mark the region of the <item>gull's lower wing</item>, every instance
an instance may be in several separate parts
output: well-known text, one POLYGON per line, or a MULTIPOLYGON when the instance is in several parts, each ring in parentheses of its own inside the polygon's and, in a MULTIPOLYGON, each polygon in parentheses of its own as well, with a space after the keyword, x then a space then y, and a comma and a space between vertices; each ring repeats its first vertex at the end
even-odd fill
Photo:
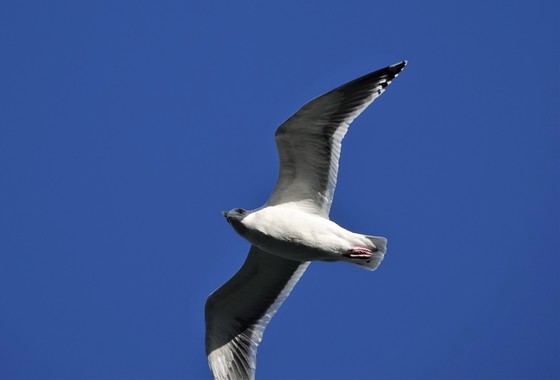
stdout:
POLYGON ((206 351, 210 367, 215 379, 253 379, 256 365, 256 352, 266 326, 293 288, 310 263, 287 260, 267 253, 252 245, 248 256, 240 270, 225 284, 208 297, 205 307, 206 337, 206 351))
POLYGON ((336 184, 341 144, 351 122, 374 100, 378 97, 405 66, 406 60, 354 80, 310 101, 284 122, 274 133, 280 162, 279 174, 276 185, 266 205, 274 205, 291 202, 298 202, 310 211, 324 216, 328 216, 336 184))

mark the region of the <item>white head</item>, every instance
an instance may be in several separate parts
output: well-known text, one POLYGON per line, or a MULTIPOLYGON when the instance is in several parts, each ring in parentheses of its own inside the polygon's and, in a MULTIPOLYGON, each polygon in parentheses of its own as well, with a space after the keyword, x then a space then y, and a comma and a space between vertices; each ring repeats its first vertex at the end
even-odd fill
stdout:
POLYGON ((227 212, 222 212, 222 215, 231 223, 232 220, 236 220, 240 221, 245 218, 244 217, 248 215, 248 211, 244 209, 240 208, 235 208, 227 212))
POLYGON ((236 208, 226 212, 222 212, 222 214, 226 219, 231 226, 241 235, 248 229, 243 225, 242 221, 249 213, 246 209, 236 208))

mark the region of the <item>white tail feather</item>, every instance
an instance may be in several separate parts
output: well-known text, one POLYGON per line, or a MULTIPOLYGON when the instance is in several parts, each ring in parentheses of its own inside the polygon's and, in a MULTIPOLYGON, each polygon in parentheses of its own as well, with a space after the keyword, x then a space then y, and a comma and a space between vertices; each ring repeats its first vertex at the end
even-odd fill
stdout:
POLYGON ((368 239, 374 244, 377 249, 377 251, 372 252, 372 257, 368 259, 350 259, 346 261, 348 262, 357 265, 367 270, 372 271, 376 269, 381 263, 384 257, 387 247, 387 239, 383 237, 363 235, 368 239))

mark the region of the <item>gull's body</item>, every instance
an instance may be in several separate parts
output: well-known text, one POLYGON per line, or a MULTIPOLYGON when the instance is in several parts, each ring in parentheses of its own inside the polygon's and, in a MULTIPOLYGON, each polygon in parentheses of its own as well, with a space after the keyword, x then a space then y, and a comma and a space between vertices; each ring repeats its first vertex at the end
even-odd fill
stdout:
MULTIPOLYGON (((235 230, 253 245, 266 252, 286 259, 298 261, 312 261, 316 260, 333 261, 348 261, 360 264, 369 264, 370 262, 343 256, 354 247, 362 246, 371 250, 376 250, 375 245, 364 235, 354 233, 343 228, 332 221, 321 216, 303 211, 296 205, 288 203, 274 206, 265 207, 248 214, 241 222, 237 221, 231 222, 235 230), (236 227, 236 223, 243 223, 242 227, 236 227)), ((382 253, 378 251, 377 259, 382 260, 382 253)))
POLYGON ((306 269, 310 261, 345 261, 373 271, 380 265, 386 251, 386 238, 359 234, 347 230, 328 219, 336 183, 341 143, 351 122, 378 96, 406 65, 404 61, 359 78, 335 89, 309 102, 288 119, 276 130, 275 135, 280 162, 279 176, 273 192, 265 205, 252 211, 235 209, 223 214, 237 233, 251 243, 251 248, 244 264, 234 276, 208 298, 205 311, 206 327, 206 349, 211 370, 215 379, 253 379, 256 365, 256 352, 266 326, 306 269))

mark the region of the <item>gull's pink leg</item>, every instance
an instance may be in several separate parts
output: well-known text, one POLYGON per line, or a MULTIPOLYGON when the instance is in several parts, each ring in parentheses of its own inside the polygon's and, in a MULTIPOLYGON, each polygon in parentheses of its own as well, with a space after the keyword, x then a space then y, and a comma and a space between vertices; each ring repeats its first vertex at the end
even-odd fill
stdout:
POLYGON ((353 247, 345 253, 344 256, 352 258, 364 259, 371 258, 372 254, 371 250, 367 248, 361 247, 353 247))

